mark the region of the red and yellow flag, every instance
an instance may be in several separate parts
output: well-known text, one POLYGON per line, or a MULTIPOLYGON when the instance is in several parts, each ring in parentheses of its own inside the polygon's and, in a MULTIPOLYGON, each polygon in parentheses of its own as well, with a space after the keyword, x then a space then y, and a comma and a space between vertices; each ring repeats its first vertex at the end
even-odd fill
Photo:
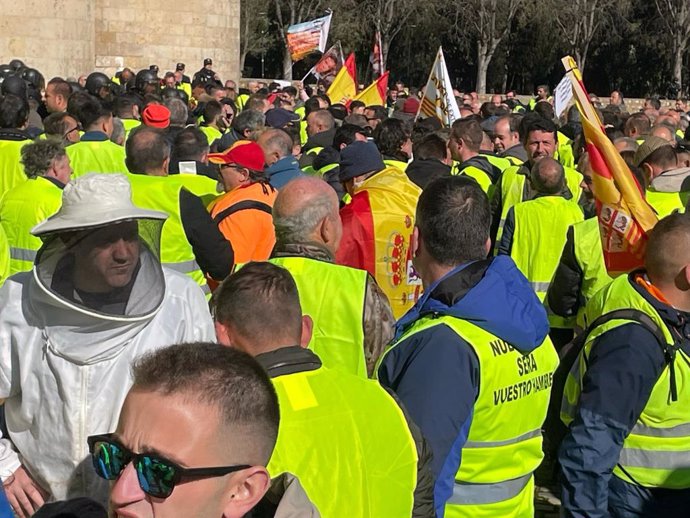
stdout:
POLYGON ((355 97, 354 100, 359 100, 363 102, 368 106, 377 105, 381 105, 385 106, 386 99, 388 88, 388 83, 389 73, 387 70, 383 75, 366 88, 355 97))
POLYGON ((611 276, 624 274, 643 265, 648 232, 652 229, 658 220, 656 213, 643 196, 643 191, 625 162, 605 133, 602 125, 590 101, 582 80, 581 75, 573 58, 567 55, 562 61, 572 85, 575 101, 581 116, 584 135, 593 173, 592 189, 594 194, 606 268, 611 276))
POLYGON ((342 67, 336 76, 333 82, 328 89, 327 94, 333 104, 347 104, 357 95, 356 68, 354 53, 351 53, 345 61, 342 67))

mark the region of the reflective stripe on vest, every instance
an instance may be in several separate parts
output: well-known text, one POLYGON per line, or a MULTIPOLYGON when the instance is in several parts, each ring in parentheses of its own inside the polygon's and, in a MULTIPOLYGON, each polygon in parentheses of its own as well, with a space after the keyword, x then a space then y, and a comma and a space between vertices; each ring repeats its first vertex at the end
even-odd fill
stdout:
POLYGON ((325 367, 342 369, 352 374, 367 377, 367 371, 364 349, 363 315, 367 285, 367 271, 302 257, 279 257, 270 259, 272 263, 285 268, 290 272, 297 286, 303 313, 308 315, 314 320, 314 330, 309 346, 321 359, 325 367))
POLYGON ((453 487, 452 495, 446 503, 454 505, 483 505, 492 504, 505 501, 513 498, 519 495, 529 483, 532 477, 531 473, 524 476, 508 481, 492 484, 468 484, 456 482, 453 487))
MULTIPOLYGON (((613 474, 623 480, 651 488, 684 489, 690 488, 690 418, 687 410, 690 406, 690 358, 679 348, 675 356, 674 367, 678 399, 673 402, 669 396, 671 379, 669 365, 665 366, 654 386, 647 402, 630 434, 625 438, 619 459, 619 466, 614 467, 613 474)), ((619 309, 633 309, 641 311, 650 317, 663 332, 667 344, 674 344, 674 339, 660 315, 654 308, 634 287, 630 276, 620 276, 598 292, 589 302, 585 310, 585 322, 593 322, 597 317, 619 309)), ((561 418, 567 425, 575 417, 590 352, 595 340, 604 333, 626 324, 635 324, 633 320, 615 319, 596 327, 589 335, 582 351, 569 372, 565 385, 561 407, 561 418)))
MULTIPOLYGON (((448 316, 421 317, 405 332, 399 341, 406 340, 419 333, 440 325, 447 326, 472 348, 479 362, 479 374, 481 381, 466 442, 461 452, 452 495, 446 503, 445 516, 515 518, 533 515, 532 474, 543 458, 541 428, 547 409, 554 371, 559 360, 548 335, 541 345, 525 356, 509 344, 472 323, 448 316)), ((396 347, 396 342, 386 353, 396 347)))
POLYGON ((199 265, 197 264, 196 260, 188 260, 190 261, 174 262, 165 262, 161 264, 166 267, 174 270, 180 273, 189 274, 199 269, 199 265))
POLYGON ((392 397, 375 381, 322 367, 316 370, 278 376, 272 379, 278 397, 280 412, 280 424, 276 444, 267 469, 274 476, 285 471, 295 474, 322 516, 332 518, 394 518, 411 516, 417 477, 417 449, 403 413, 392 397))
POLYGON ((44 177, 36 177, 18 185, 5 194, 0 205, 0 221, 5 232, 10 249, 10 275, 22 272, 26 272, 32 269, 36 253, 42 245, 41 239, 32 235, 30 231, 38 223, 53 215, 61 205, 62 190, 54 183, 44 177))
POLYGON ((34 262, 38 251, 31 249, 25 249, 13 247, 10 247, 10 255, 11 259, 22 261, 34 262))

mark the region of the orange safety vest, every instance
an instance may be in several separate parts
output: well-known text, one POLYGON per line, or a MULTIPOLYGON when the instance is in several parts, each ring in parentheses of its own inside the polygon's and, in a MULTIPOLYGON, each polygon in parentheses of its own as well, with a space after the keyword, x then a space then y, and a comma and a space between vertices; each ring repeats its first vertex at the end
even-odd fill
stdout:
POLYGON ((257 182, 248 185, 235 188, 219 198, 209 208, 212 217, 227 240, 231 243, 234 253, 235 263, 246 263, 252 261, 264 261, 268 259, 275 244, 275 235, 272 218, 272 208, 278 192, 266 183, 257 182))

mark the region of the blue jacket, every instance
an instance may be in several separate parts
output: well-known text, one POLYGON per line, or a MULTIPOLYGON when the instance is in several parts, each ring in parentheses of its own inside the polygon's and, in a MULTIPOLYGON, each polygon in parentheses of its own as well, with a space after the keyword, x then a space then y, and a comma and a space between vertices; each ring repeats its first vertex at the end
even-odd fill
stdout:
POLYGON ((295 178, 303 175, 298 162, 292 155, 282 158, 270 166, 265 169, 270 185, 276 189, 279 189, 295 178))
MULTIPOLYGON (((651 332, 639 325, 630 323, 620 326, 602 334, 592 345, 577 411, 568 434, 561 444, 559 459, 563 475, 562 504, 562 516, 582 518, 628 518, 655 517, 674 518, 687 517, 690 505, 690 490, 648 489, 612 475, 625 439, 629 434, 646 405, 653 388, 666 365, 663 351, 651 332)), ((644 289, 631 280, 632 285, 657 311, 669 328, 675 328, 682 336, 690 337, 690 314, 681 312, 656 300, 644 289)), ((686 353, 690 353, 690 342, 686 339, 679 344, 686 353)))
MULTIPOLYGON (((427 440, 433 452, 432 470, 436 478, 434 498, 437 517, 443 517, 445 503, 451 495, 455 476, 462 461, 462 448, 467 439, 480 380, 479 363, 472 347, 446 325, 438 325, 404 339, 387 353, 380 366, 378 376, 381 383, 395 392, 427 440)), ((546 312, 524 276, 508 256, 498 257, 462 265, 428 288, 415 306, 398 321, 396 329, 397 340, 411 324, 425 315, 436 313, 469 321, 506 341, 525 354, 537 348, 545 338, 549 329, 546 312)))

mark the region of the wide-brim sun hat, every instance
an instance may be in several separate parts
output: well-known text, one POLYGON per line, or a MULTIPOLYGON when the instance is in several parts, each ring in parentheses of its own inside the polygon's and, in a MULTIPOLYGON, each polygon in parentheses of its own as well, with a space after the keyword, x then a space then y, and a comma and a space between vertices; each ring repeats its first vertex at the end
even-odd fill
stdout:
POLYGON ((141 208, 133 204, 131 184, 123 174, 103 174, 91 173, 75 179, 66 185, 62 194, 62 206, 55 214, 35 226, 31 230, 32 235, 39 237, 47 234, 65 231, 73 231, 97 227, 128 220, 146 219, 153 220, 164 220, 168 218, 167 214, 163 212, 141 208))

